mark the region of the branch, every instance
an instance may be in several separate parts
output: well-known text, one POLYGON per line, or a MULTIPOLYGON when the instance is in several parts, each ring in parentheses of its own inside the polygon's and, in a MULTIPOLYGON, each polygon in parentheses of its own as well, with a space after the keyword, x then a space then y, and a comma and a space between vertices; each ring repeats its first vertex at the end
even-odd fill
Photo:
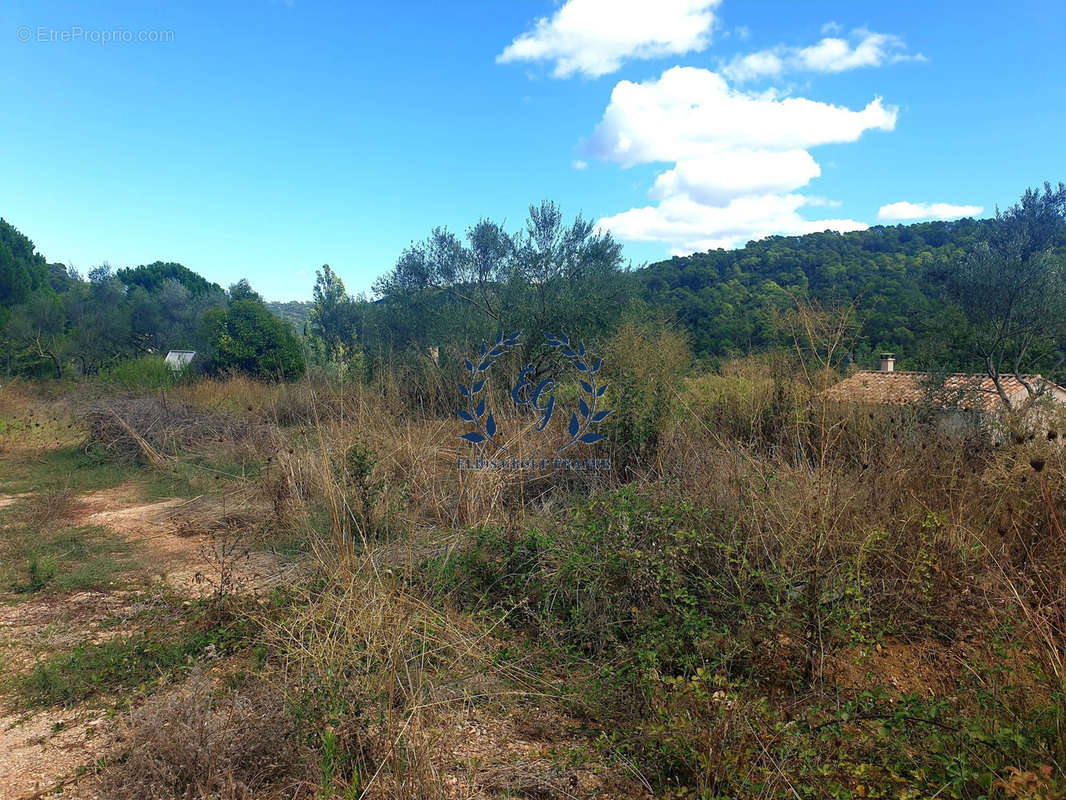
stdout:
POLYGON ((469 303, 476 308, 482 311, 498 322, 499 316, 487 303, 483 305, 473 298, 460 291, 453 285, 447 289, 457 297, 469 303))
POLYGON ((1010 400, 1002 385, 999 373, 998 368, 994 366, 992 354, 986 357, 986 363, 987 371, 993 382, 999 396, 1008 410, 1013 410, 1010 400))

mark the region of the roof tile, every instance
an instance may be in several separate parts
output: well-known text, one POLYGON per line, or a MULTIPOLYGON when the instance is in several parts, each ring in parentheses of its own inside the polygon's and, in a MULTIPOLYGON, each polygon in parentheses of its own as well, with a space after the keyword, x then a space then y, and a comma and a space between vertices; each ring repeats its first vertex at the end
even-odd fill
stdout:
MULTIPOLYGON (((824 396, 832 402, 853 403, 867 405, 906 405, 927 403, 938 408, 969 410, 976 408, 986 411, 996 410, 1001 404, 994 382, 989 376, 958 373, 948 376, 940 386, 934 386, 928 373, 903 371, 860 371, 827 390, 824 396)), ((1012 403, 1028 393, 1016 376, 1001 376, 1000 381, 1012 403)), ((1022 375, 1027 382, 1041 383, 1043 379, 1038 375, 1022 375)))

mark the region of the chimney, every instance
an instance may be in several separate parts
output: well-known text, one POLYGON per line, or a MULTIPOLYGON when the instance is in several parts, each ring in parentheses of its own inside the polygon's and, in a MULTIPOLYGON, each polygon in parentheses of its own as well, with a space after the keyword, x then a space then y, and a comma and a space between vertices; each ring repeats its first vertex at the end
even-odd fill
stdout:
POLYGON ((880 372, 886 373, 894 371, 894 366, 895 358, 894 353, 887 352, 880 354, 880 372))

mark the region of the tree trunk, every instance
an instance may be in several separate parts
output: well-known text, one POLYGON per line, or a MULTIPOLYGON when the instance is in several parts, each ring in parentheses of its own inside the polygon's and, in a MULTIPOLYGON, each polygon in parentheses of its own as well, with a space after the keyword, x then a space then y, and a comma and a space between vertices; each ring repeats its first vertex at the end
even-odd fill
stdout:
POLYGON ((46 352, 53 362, 56 372, 56 378, 60 380, 63 376, 62 369, 62 362, 50 347, 46 352))
POLYGON ((994 365, 991 357, 986 358, 987 371, 993 382, 997 392, 1007 410, 1012 411, 1013 409, 1010 400, 1003 387, 1001 381, 1001 377, 994 365))

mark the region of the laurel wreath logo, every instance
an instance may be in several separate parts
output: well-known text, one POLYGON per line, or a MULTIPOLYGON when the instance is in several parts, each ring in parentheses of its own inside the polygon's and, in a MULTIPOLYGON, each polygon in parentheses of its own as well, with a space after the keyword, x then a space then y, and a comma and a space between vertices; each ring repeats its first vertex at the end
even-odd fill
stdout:
POLYGON ((499 357, 507 353, 509 349, 518 345, 519 331, 505 337, 501 331, 491 349, 483 342, 480 349, 480 359, 476 364, 467 358, 464 362, 465 367, 470 374, 470 382, 468 386, 460 384, 459 389, 468 400, 468 410, 460 409, 456 412, 462 419, 475 425, 475 430, 461 435, 460 438, 475 444, 489 442, 502 452, 510 452, 507 448, 495 440, 497 424, 490 409, 487 413, 485 396, 477 397, 485 387, 486 379, 483 375, 499 357))
POLYGON ((561 333, 558 337, 546 332, 546 343, 559 350, 562 355, 570 360, 571 364, 578 372, 586 375, 589 380, 579 379, 580 386, 589 397, 589 403, 583 396, 579 401, 580 421, 577 412, 572 412, 568 427, 570 440, 556 451, 559 454, 577 442, 592 444, 605 438, 604 435, 590 430, 592 425, 600 422, 610 414, 612 410, 597 410, 598 403, 610 384, 598 384, 596 377, 602 364, 602 358, 589 365, 584 342, 580 343, 575 351, 566 333, 561 333))
MULTIPOLYGON (((582 377, 578 381, 585 396, 580 397, 578 411, 572 412, 567 428, 569 440, 554 452, 561 453, 576 443, 593 444, 606 437, 593 430, 592 426, 603 421, 612 411, 597 407, 609 384, 599 384, 597 378, 603 359, 592 362, 583 342, 575 348, 566 334, 555 335, 545 332, 545 343, 559 352, 582 377)), ((470 375, 469 385, 460 384, 459 389, 467 401, 467 408, 457 410, 459 417, 475 426, 475 430, 462 434, 458 437, 474 444, 490 443, 498 450, 509 453, 509 449, 497 440, 497 423, 482 394, 487 380, 485 374, 496 360, 518 345, 519 331, 506 336, 501 332, 492 346, 482 343, 477 361, 465 360, 465 367, 470 375)), ((535 389, 528 380, 534 366, 528 363, 520 373, 519 381, 511 391, 511 397, 517 406, 530 406, 543 414, 535 429, 542 432, 550 421, 555 405, 555 399, 551 392, 555 382, 550 378, 543 380, 535 389), (539 399, 543 393, 548 402, 541 407, 539 399), (529 394, 523 400, 523 391, 529 394)))

